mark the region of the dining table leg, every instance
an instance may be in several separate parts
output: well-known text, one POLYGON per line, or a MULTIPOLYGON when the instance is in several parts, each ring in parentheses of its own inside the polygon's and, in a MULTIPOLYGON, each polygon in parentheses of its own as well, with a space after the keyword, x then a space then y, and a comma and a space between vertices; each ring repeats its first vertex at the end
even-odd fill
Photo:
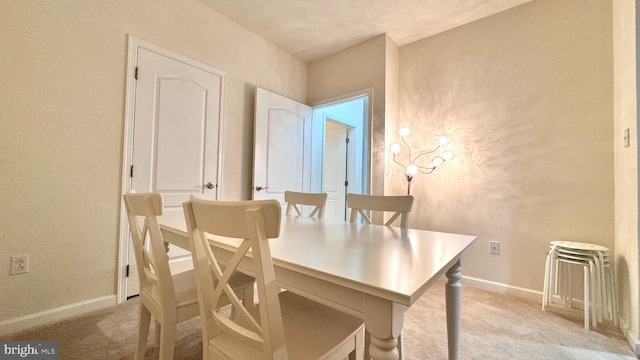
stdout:
POLYGON ((366 297, 364 301, 364 312, 365 328, 370 335, 369 354, 370 358, 374 360, 399 360, 399 353, 397 348, 398 342, 398 338, 402 330, 404 314, 408 308, 406 306, 386 300, 374 297, 366 297))
POLYGON ((461 296, 462 290, 460 281, 461 277, 461 263, 459 259, 446 273, 447 280, 445 292, 446 302, 447 333, 448 337, 448 360, 457 360, 459 357, 459 341, 461 318, 461 296))

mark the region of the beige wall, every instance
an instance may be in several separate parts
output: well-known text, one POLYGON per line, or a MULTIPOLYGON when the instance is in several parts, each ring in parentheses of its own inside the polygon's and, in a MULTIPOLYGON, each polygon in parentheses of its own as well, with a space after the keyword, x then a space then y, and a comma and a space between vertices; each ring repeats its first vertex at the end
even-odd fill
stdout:
POLYGON ((638 281, 639 276, 638 261, 638 141, 637 110, 636 35, 636 9, 634 0, 613 0, 614 100, 614 149, 615 159, 614 163, 615 183, 615 235, 616 269, 618 277, 618 287, 620 295, 621 328, 628 340, 635 346, 636 354, 640 352, 639 306, 638 281), (623 135, 626 128, 630 130, 631 147, 624 147, 623 135))
POLYGON ((0 1, 0 71, 2 80, 0 90, 0 247, 0 321, 93 299, 115 295, 121 182, 127 48, 127 35, 130 34, 211 65, 227 73, 225 92, 223 182, 223 199, 240 199, 250 197, 252 148, 254 91, 256 85, 300 101, 306 100, 307 66, 284 51, 193 0, 179 1, 159 0, 152 3, 141 1, 34 1, 0 1), (24 275, 8 276, 9 255, 30 254, 30 272, 24 275))
MULTIPOLYGON (((385 170, 384 174, 385 180, 394 171, 392 158, 388 156, 388 146, 396 140, 397 127, 398 121, 399 84, 400 49, 393 41, 389 41, 387 47, 386 56, 385 79, 385 120, 384 137, 378 141, 383 141, 380 145, 376 147, 379 151, 378 155, 385 164, 385 170)), ((384 194, 392 194, 394 184, 386 180, 384 186, 384 194)))
MULTIPOLYGON (((412 182, 412 193, 416 198, 410 220, 413 227, 477 235, 478 239, 463 260, 463 275, 507 285, 514 289, 541 291, 546 253, 550 240, 570 240, 594 242, 614 249, 612 75, 611 4, 605 1, 558 0, 538 0, 400 48, 400 95, 399 124, 409 124, 415 134, 407 139, 417 147, 426 148, 435 143, 435 134, 449 135, 456 159, 431 175, 418 175, 412 182), (489 254, 489 241, 500 241, 501 254, 497 256, 489 254)), ((396 166, 396 174, 388 180, 395 184, 395 194, 401 194, 407 189, 400 167, 396 166)))

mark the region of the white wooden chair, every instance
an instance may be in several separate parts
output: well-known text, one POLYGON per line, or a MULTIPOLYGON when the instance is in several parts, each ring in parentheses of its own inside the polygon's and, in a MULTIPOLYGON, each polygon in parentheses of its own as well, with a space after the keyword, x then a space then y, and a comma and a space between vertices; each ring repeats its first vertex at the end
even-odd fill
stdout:
POLYGON ((408 228, 408 214, 411 210, 414 198, 410 195, 396 196, 370 195, 366 195, 349 193, 346 198, 347 206, 351 208, 350 221, 355 223, 358 213, 367 224, 372 224, 371 218, 366 211, 371 211, 394 212, 391 218, 386 221, 384 225, 391 226, 396 219, 400 218, 400 224, 401 228, 408 228))
MULTIPOLYGON (((140 288, 140 306, 138 343, 135 358, 139 360, 144 358, 151 317, 153 315, 156 322, 156 343, 160 345, 159 354, 160 359, 173 359, 177 327, 178 323, 192 318, 200 314, 193 270, 171 275, 165 245, 156 217, 163 214, 163 198, 160 192, 138 193, 131 191, 123 196, 131 234, 138 272, 140 288)), ((233 275, 232 286, 245 301, 253 303, 253 286, 256 280, 247 275, 238 273, 233 275)))
POLYGON ((305 205, 314 206, 309 215, 310 217, 317 216, 317 218, 323 218, 325 206, 327 198, 327 193, 305 193, 301 192, 285 191, 284 194, 284 200, 287 204, 286 211, 286 215, 291 215, 291 211, 295 210, 298 215, 303 215, 298 205, 305 205))
POLYGON ((272 200, 226 202, 205 200, 192 196, 190 201, 183 204, 189 235, 193 248, 195 270, 198 277, 198 293, 201 305, 203 340, 203 359, 249 360, 268 359, 289 359, 293 360, 363 358, 363 325, 362 320, 287 291, 281 292, 277 284, 268 241, 279 236, 281 215, 281 207, 278 201, 272 200), (237 268, 240 262, 247 263, 255 273, 259 302, 254 308, 242 305, 227 283, 229 273, 237 268), (242 239, 236 252, 227 262, 226 268, 222 269, 207 240, 208 235, 242 239), (225 295, 239 311, 232 317, 220 310, 218 304, 225 295), (212 276, 218 279, 217 285, 213 287, 212 276), (250 250, 250 259, 245 257, 250 250))
MULTIPOLYGON (((346 198, 347 206, 351 208, 350 221, 352 223, 356 222, 358 213, 367 224, 373 224, 367 211, 395 212, 385 223, 384 226, 391 226, 400 216, 400 224, 401 228, 408 229, 408 214, 411 210, 414 199, 411 195, 394 196, 372 195, 367 195, 348 193, 346 198)), ((399 359, 403 359, 404 345, 402 332, 398 338, 397 348, 399 355, 399 359)), ((369 346, 370 340, 369 333, 366 332, 365 346, 369 346)))

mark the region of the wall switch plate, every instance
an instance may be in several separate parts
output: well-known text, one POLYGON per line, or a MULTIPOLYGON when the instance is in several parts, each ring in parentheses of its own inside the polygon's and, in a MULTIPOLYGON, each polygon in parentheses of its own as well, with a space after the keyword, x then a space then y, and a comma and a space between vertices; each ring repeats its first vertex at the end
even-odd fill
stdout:
POLYGON ((491 241, 490 244, 490 254, 500 255, 500 243, 497 241, 491 241))
POLYGON ((10 275, 15 275, 29 272, 28 271, 29 259, 29 254, 23 255, 14 256, 10 257, 10 275))

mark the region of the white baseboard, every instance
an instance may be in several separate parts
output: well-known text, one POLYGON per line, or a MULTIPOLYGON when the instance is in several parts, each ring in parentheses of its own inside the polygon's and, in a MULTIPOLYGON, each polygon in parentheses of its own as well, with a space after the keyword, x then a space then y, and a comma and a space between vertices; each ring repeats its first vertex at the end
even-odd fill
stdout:
MULTIPOLYGON (((463 284, 491 291, 510 295, 538 302, 542 302, 542 292, 540 291, 519 287, 472 277, 463 276, 462 280, 463 284)), ((582 299, 572 299, 572 308, 583 310, 584 308, 584 303, 582 299)), ((553 295, 552 303, 562 303, 562 299, 557 295, 553 295)))
POLYGON ((461 280, 463 284, 491 291, 510 295, 536 301, 542 301, 542 292, 525 288, 505 284, 486 280, 467 276, 463 276, 461 280))
POLYGON ((619 326, 618 326, 631 348, 635 353, 638 358, 640 359, 640 340, 636 339, 632 336, 631 332, 627 323, 624 318, 620 318, 619 321, 619 326))
POLYGON ((0 337, 5 337, 9 335, 21 332, 30 328, 44 325, 78 315, 105 308, 116 304, 116 295, 109 295, 56 308, 28 315, 7 320, 0 322, 0 337))
MULTIPOLYGON (((482 289, 513 296, 542 303, 542 292, 540 291, 514 286, 472 277, 463 276, 462 283, 471 286, 482 289)), ((584 303, 582 299, 572 299, 572 308, 582 310, 584 309, 584 303)), ((553 295, 551 303, 554 304, 558 304, 562 303, 562 299, 557 295, 553 295)))

